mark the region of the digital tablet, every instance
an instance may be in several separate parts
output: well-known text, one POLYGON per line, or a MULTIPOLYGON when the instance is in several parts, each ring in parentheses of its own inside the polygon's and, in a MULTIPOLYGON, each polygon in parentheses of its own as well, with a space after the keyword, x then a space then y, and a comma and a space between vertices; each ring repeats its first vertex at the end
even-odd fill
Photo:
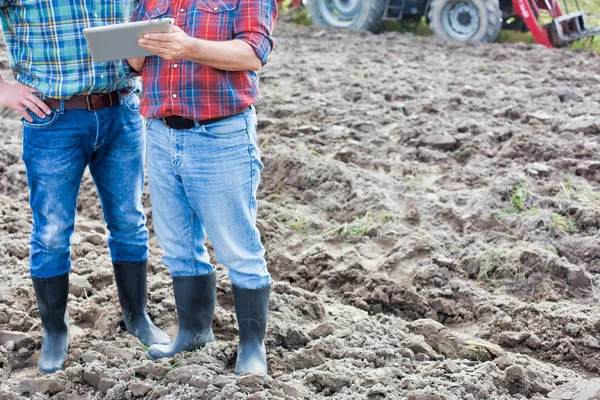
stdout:
POLYGON ((138 39, 142 37, 145 33, 172 33, 173 20, 169 18, 162 19, 116 24, 83 29, 89 51, 94 62, 102 62, 152 55, 154 54, 138 45, 138 39))

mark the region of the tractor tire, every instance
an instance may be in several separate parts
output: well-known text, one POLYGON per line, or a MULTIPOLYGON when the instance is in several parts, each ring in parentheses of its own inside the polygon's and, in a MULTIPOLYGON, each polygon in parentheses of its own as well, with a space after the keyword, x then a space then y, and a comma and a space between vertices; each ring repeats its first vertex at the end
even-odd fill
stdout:
POLYGON ((375 33, 379 31, 386 5, 386 0, 308 0, 306 6, 309 16, 314 24, 318 26, 326 26, 339 27, 369 31, 375 33))
POLYGON ((433 0, 429 9, 428 18, 430 22, 430 27, 434 34, 442 39, 465 42, 491 42, 495 41, 502 27, 502 13, 499 6, 499 0, 433 0))

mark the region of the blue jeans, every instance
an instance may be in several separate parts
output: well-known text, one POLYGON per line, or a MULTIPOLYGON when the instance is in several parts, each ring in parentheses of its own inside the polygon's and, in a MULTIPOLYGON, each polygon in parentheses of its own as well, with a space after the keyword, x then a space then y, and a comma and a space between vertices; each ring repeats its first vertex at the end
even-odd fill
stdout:
POLYGON ((135 95, 131 94, 121 99, 122 105, 108 107, 96 112, 75 109, 53 110, 50 116, 41 119, 31 112, 33 123, 23 121, 23 160, 26 167, 33 221, 31 237, 30 268, 31 275, 38 278, 49 278, 67 273, 70 269, 70 239, 73 232, 79 188, 84 171, 87 165, 97 188, 105 219, 110 233, 108 242, 113 262, 136 262, 145 260, 148 255, 147 241, 148 237, 141 199, 144 182, 144 160, 145 142, 142 119, 138 112, 140 99, 135 95))
POLYGON ((254 289, 263 287, 271 283, 264 256, 264 250, 256 224, 257 209, 256 194, 263 165, 260 159, 256 133, 256 115, 253 108, 244 113, 218 122, 185 130, 168 129, 159 119, 149 119, 147 123, 147 141, 148 171, 153 222, 158 242, 164 251, 163 261, 169 269, 172 276, 197 276, 211 273, 214 269, 210 262, 205 243, 208 234, 219 262, 228 268, 230 278, 233 284, 241 288, 254 289))

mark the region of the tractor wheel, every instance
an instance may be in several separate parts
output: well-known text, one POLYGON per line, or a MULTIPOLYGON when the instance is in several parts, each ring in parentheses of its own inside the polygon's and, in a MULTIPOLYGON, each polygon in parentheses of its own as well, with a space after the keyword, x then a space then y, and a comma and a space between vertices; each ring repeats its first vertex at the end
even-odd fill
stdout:
POLYGON ((448 40, 478 42, 493 42, 497 37, 500 31, 502 24, 502 13, 499 6, 499 0, 433 0, 431 4, 428 16, 430 23, 430 27, 435 34, 439 37, 448 40))
POLYGON ((386 0, 308 0, 306 5, 310 18, 315 25, 322 26, 328 26, 348 28, 375 32, 379 31, 386 3, 386 0))

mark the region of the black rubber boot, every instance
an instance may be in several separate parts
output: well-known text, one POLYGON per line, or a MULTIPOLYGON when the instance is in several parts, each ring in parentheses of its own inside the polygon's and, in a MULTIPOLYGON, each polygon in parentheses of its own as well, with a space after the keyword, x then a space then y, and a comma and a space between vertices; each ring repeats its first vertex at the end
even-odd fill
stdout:
POLYGON ((150 347, 147 352, 147 357, 153 360, 171 356, 184 351, 192 351, 203 347, 208 342, 214 341, 212 329, 212 322, 216 301, 216 271, 203 276, 173 277, 173 284, 175 300, 177 309, 179 329, 175 340, 169 345, 155 345, 150 347))
POLYGON ((69 320, 67 312, 67 302, 69 290, 69 273, 55 277, 49 278, 40 278, 32 277, 33 285, 43 326, 42 347, 38 363, 40 371, 47 374, 53 373, 64 368, 64 366, 68 351, 69 333, 69 320))
POLYGON ((233 290, 236 314, 238 322, 239 332, 239 343, 237 353, 237 358, 235 371, 236 375, 251 374, 267 374, 266 350, 264 340, 267 324, 267 317, 269 304, 270 284, 260 289, 242 289, 234 285, 233 290))
POLYGON ((170 339, 168 335, 160 329, 154 325, 147 313, 147 260, 139 262, 117 262, 113 263, 114 274, 125 327, 127 331, 135 336, 145 345, 149 346, 155 344, 166 344, 170 343, 170 339))

